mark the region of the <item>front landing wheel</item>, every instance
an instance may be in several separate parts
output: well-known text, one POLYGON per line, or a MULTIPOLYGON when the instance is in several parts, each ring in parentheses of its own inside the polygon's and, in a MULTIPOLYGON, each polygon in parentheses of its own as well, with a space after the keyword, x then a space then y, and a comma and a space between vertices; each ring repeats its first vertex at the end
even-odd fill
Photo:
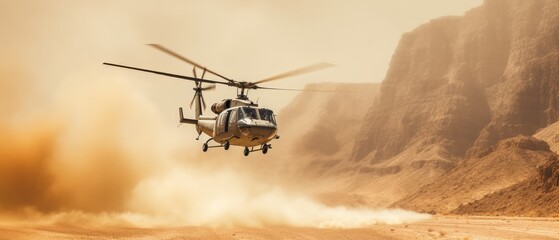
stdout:
POLYGON ((224 150, 228 150, 230 147, 230 142, 228 141, 226 141, 224 145, 224 150))
POLYGON ((268 152, 268 145, 266 144, 265 143, 262 147, 262 153, 265 154, 268 152))
POLYGON ((203 152, 206 152, 208 149, 208 144, 206 143, 204 143, 202 148, 203 152))
POLYGON ((249 147, 245 147, 244 151, 244 155, 247 156, 248 156, 250 152, 248 148, 249 147))

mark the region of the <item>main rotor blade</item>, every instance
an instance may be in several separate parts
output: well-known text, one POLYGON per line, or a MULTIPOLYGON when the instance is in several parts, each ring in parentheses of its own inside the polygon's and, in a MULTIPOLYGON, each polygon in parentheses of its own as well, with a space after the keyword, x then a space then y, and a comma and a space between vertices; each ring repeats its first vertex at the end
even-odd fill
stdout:
POLYGON ((272 81, 294 76, 311 72, 335 66, 333 64, 327 63, 317 63, 312 65, 300 68, 286 72, 261 80, 254 82, 253 83, 253 84, 257 84, 272 81))
POLYGON ((255 89, 275 90, 293 91, 306 92, 322 92, 341 93, 349 93, 352 91, 345 91, 327 90, 323 90, 305 89, 299 89, 281 88, 262 87, 260 87, 259 86, 255 89))
POLYGON ((196 81, 208 83, 213 83, 218 84, 229 85, 229 83, 212 80, 195 78, 187 76, 180 75, 169 73, 140 68, 128 66, 109 63, 103 62, 105 63, 102 64, 111 66, 124 68, 129 69, 140 71, 147 72, 160 75, 187 80, 194 81, 196 81))
POLYGON ((208 72, 225 80, 229 81, 233 81, 233 80, 228 78, 213 71, 209 69, 208 69, 201 65, 191 60, 176 53, 171 50, 164 47, 158 44, 148 44, 148 45, 166 53, 177 58, 181 60, 197 67, 201 69, 205 69, 208 72))

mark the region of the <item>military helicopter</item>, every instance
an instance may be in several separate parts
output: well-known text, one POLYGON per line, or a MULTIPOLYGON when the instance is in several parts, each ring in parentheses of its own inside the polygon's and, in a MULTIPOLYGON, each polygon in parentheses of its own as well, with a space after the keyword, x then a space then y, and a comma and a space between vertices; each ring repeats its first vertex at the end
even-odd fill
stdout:
POLYGON ((237 81, 217 73, 158 44, 147 44, 150 46, 185 62, 193 66, 193 77, 163 72, 105 62, 105 65, 141 71, 195 82, 195 93, 189 107, 195 106, 195 119, 185 118, 182 107, 179 108, 179 123, 194 124, 199 136, 195 139, 198 140, 203 132, 210 137, 202 146, 204 153, 210 148, 222 148, 228 150, 231 145, 244 147, 244 155, 248 156, 250 152, 261 151, 265 155, 271 147, 270 141, 279 138, 276 119, 273 110, 266 108, 260 108, 257 103, 251 101, 248 97, 249 90, 256 90, 260 89, 271 90, 326 92, 332 91, 264 87, 260 84, 327 68, 334 65, 326 63, 319 63, 286 72, 254 82, 237 81), (211 106, 211 110, 216 116, 203 115, 206 105, 202 92, 216 88, 216 84, 237 88, 237 97, 233 99, 225 99, 211 106), (220 81, 205 78, 206 72, 224 80, 220 81), (208 142, 213 141, 219 144, 210 146, 208 142), (199 79, 196 73, 202 71, 199 79), (211 84, 203 87, 202 83, 211 84))

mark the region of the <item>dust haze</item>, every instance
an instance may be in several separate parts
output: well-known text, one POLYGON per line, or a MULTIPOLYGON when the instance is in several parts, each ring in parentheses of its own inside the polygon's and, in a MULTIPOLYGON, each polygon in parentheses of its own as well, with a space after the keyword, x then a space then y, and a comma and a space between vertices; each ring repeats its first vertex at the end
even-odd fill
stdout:
MULTIPOLYGON (((0 205, 7 216, 24 218, 35 217, 43 221, 114 223, 148 226, 160 225, 249 226, 281 225, 323 227, 357 227, 380 223, 399 223, 425 219, 429 216, 401 210, 376 210, 326 206, 301 193, 291 193, 280 185, 267 184, 266 179, 255 178, 240 165, 220 164, 205 164, 195 160, 197 149, 182 149, 174 129, 163 125, 156 107, 138 92, 129 81, 115 78, 103 80, 94 76, 83 82, 63 82, 54 90, 52 102, 40 109, 27 111, 7 109, 3 111, 2 132, 0 195, 0 205)), ((33 97, 25 90, 28 83, 23 75, 5 73, 2 77, 18 84, 23 90, 15 94, 9 94, 8 88, 3 88, 3 102, 19 105, 26 104, 20 102, 33 97)))
MULTIPOLYGON (((368 43, 373 38, 378 45, 389 42, 394 48, 402 29, 407 30, 432 13, 413 14, 413 21, 403 23, 386 38, 348 34, 346 29, 339 33, 348 41, 341 44, 329 32, 319 31, 315 22, 300 19, 315 19, 292 5, 256 4, 229 2, 223 6, 214 3, 186 4, 180 8, 163 8, 166 15, 148 11, 156 6, 151 2, 142 2, 137 5, 83 2, 59 1, 55 3, 29 2, 8 3, 0 2, 2 57, 0 62, 0 214, 5 221, 25 221, 106 224, 128 224, 136 226, 185 225, 220 226, 263 226, 360 227, 378 223, 390 224, 417 221, 430 216, 401 210, 375 209, 325 205, 314 199, 310 191, 292 188, 290 184, 298 179, 283 179, 279 172, 269 179, 264 177, 268 172, 254 167, 253 158, 239 160, 240 151, 201 157, 199 146, 193 144, 194 131, 189 125, 176 129, 176 108, 188 102, 190 85, 170 80, 106 69, 100 65, 104 61, 124 61, 163 70, 179 69, 189 72, 189 68, 143 48, 142 44, 156 42, 175 47, 218 69, 251 80, 317 61, 329 61, 346 66, 327 74, 318 74, 310 81, 371 81, 370 73, 359 72, 372 61, 379 81, 384 72, 393 48, 375 52, 349 52, 342 47, 368 43), (218 12, 230 12, 238 19, 227 26, 227 19, 203 22, 203 8, 218 12), (289 19, 302 20, 304 28, 292 30, 282 11, 288 12, 289 19), (272 17, 260 25, 254 20, 265 17, 255 9, 272 11, 272 17), (243 33, 264 31, 269 34, 248 35, 243 33), (182 10, 189 16, 199 16, 198 21, 190 21, 182 10), (236 56, 250 55, 245 61, 237 61, 236 56), (284 36, 303 36, 305 41, 284 36), (217 31, 200 28, 203 23, 217 31), (258 66, 262 62, 274 63, 264 66, 258 66)), ((263 96, 264 103, 276 108, 284 106, 294 94, 263 96)), ((210 94, 206 100, 212 102, 233 94, 229 89, 210 94)), ((338 12, 334 3, 327 3, 319 13, 338 12)), ((287 81, 285 87, 302 87, 299 81, 287 81)), ((440 14, 459 10, 433 9, 440 14)), ((326 24, 336 24, 340 18, 330 18, 326 24)), ((313 9, 310 1, 302 9, 313 9)), ((378 3, 367 7, 378 9, 378 3)))

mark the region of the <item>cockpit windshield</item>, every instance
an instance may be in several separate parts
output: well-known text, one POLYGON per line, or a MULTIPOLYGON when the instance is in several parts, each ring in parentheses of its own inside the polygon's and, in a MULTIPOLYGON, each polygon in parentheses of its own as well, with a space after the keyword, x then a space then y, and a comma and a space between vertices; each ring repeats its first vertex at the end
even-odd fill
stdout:
POLYGON ((276 124, 276 122, 273 111, 269 110, 271 109, 260 108, 244 107, 240 107, 238 111, 238 119, 248 118, 253 119, 258 119, 268 121, 274 124, 276 124))
POLYGON ((238 119, 247 118, 247 117, 251 119, 258 119, 257 117, 257 113, 255 108, 245 107, 240 107, 238 113, 238 119))
POLYGON ((273 112, 272 111, 268 109, 265 109, 261 108, 263 109, 258 109, 260 117, 261 120, 265 120, 270 122, 276 124, 273 112))

